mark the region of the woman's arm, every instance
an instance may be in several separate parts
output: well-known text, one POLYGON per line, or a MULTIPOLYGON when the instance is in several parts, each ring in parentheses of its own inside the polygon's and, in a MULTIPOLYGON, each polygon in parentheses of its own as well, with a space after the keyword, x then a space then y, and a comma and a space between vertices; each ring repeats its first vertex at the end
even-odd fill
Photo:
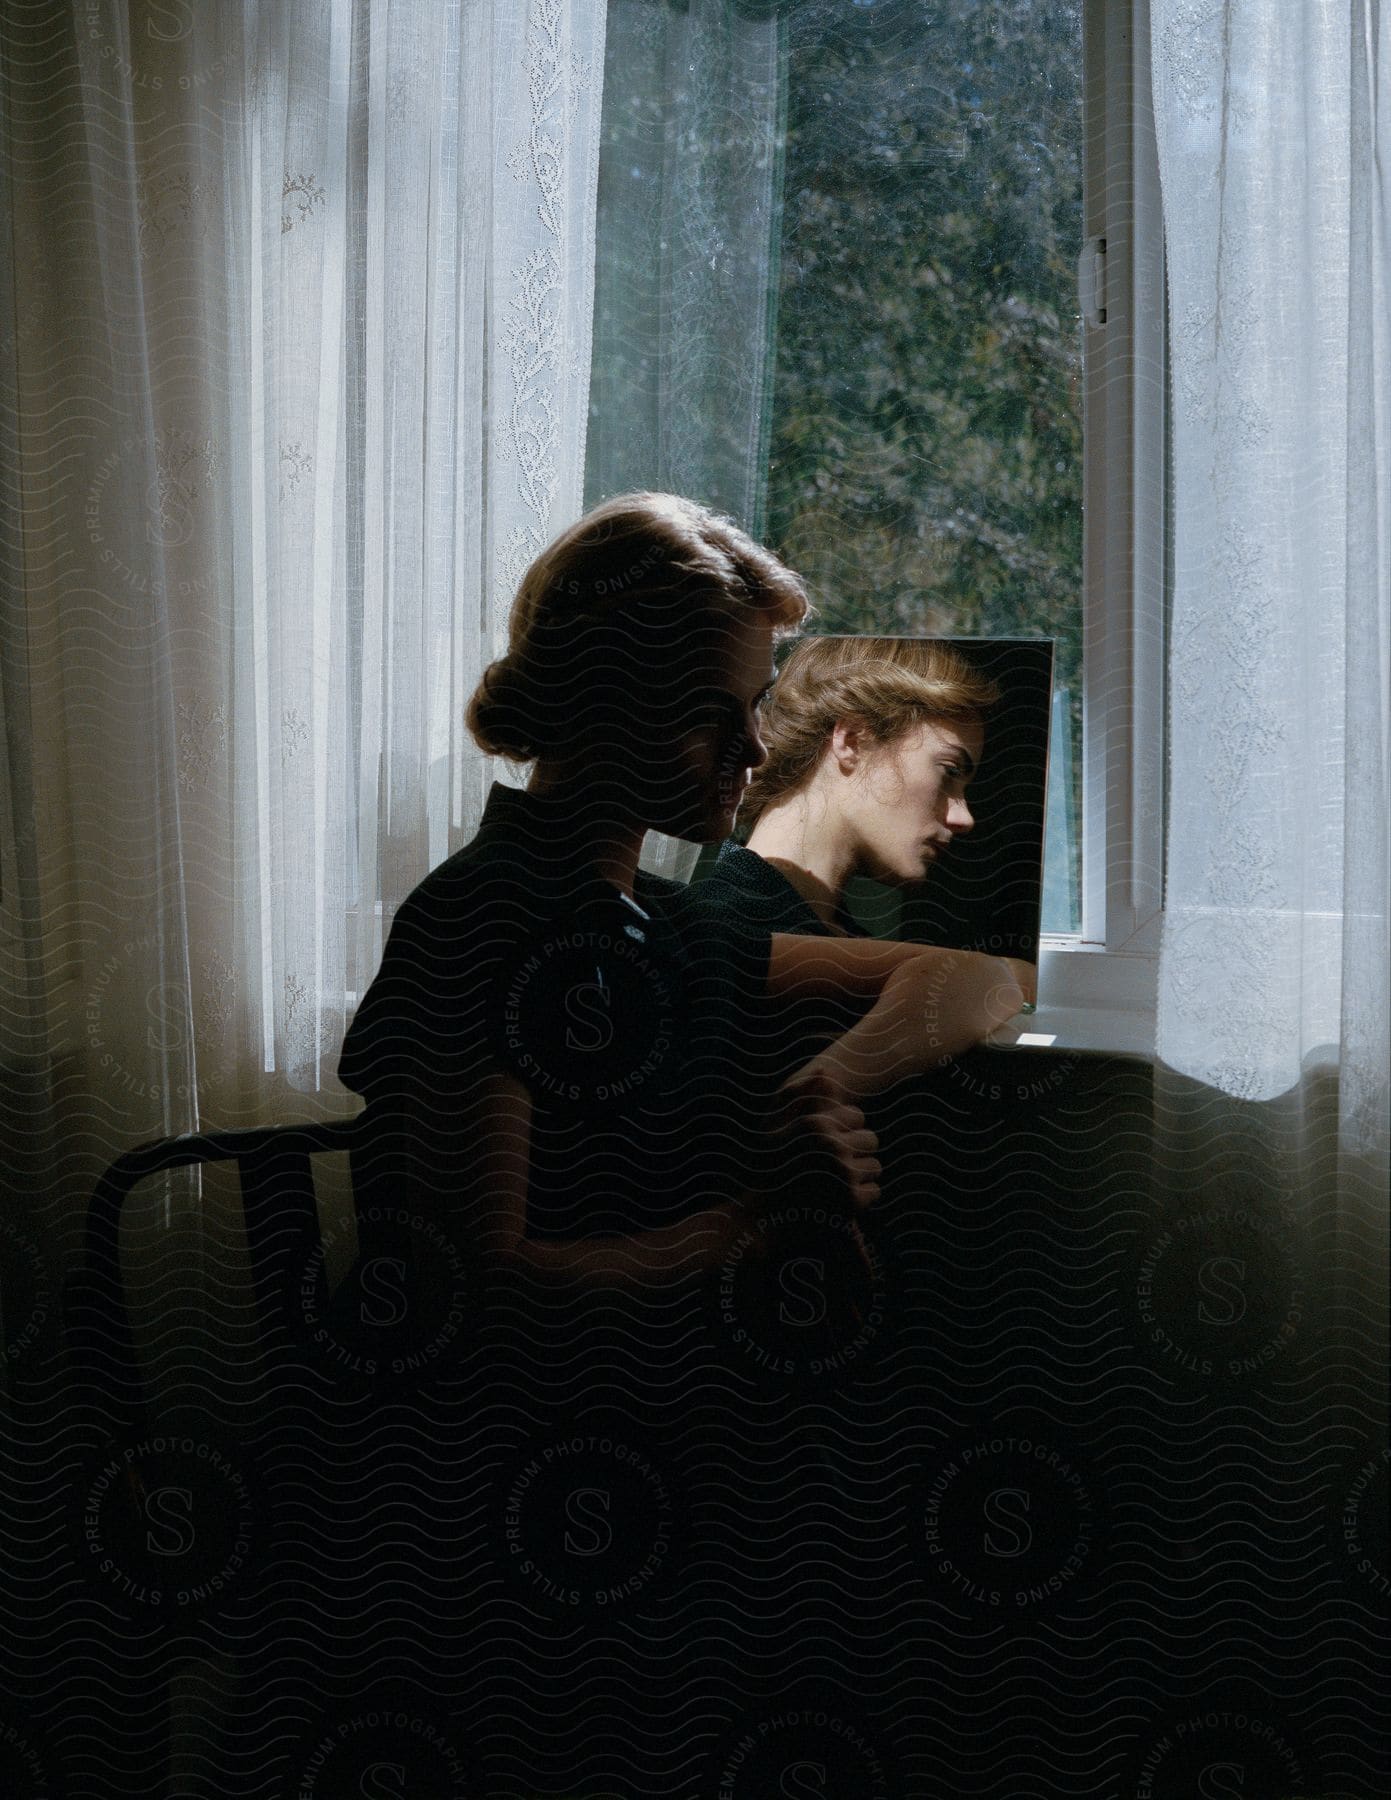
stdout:
MULTIPOLYGON (((515 1077, 492 1065, 472 1090, 467 1115, 451 1142, 466 1149, 467 1167, 457 1153, 432 1153, 433 1186, 450 1195, 449 1226, 474 1243, 493 1272, 565 1286, 573 1284, 650 1293, 719 1265, 746 1222, 746 1207, 766 1202, 768 1193, 754 1184, 736 1200, 718 1204, 663 1228, 620 1235, 541 1241, 525 1237, 532 1104, 528 1089, 515 1077)), ((781 1146, 771 1174, 776 1186, 821 1184, 858 1207, 868 1206, 879 1194, 877 1144, 862 1115, 829 1076, 810 1077, 787 1095, 774 1141, 781 1146)))
POLYGON ((791 1083, 818 1072, 832 1075, 851 1102, 862 1100, 906 1076, 931 1071, 978 1043, 1035 997, 1033 966, 1010 958, 887 941, 827 939, 776 934, 774 938, 768 988, 775 997, 800 1000, 834 997, 872 1000, 866 1015, 812 1059, 791 1083))
MULTIPOLYGON (((872 1002, 863 1018, 808 1063, 786 1086, 788 1152, 780 1172, 790 1179, 809 1139, 819 1175, 841 1183, 854 1204, 867 1205, 878 1193, 874 1143, 856 1103, 903 1076, 938 1067, 1017 1012, 1027 996, 1026 966, 978 954, 874 940, 824 939, 778 934, 773 937, 768 989, 779 998, 807 1001, 831 997, 872 1002)), ((656 1231, 544 1242, 526 1237, 532 1099, 522 1081, 490 1063, 470 1086, 470 1102, 446 1152, 431 1153, 432 1185, 451 1197, 447 1209, 453 1229, 472 1240, 496 1271, 564 1285, 575 1283, 648 1292, 718 1265, 744 1223, 744 1205, 767 1197, 757 1189, 656 1231)), ((423 1120, 414 1141, 423 1147, 430 1130, 423 1120)))
POLYGON ((453 1141, 462 1151, 436 1157, 433 1184, 450 1197, 447 1209, 450 1229, 474 1243, 494 1274, 535 1278, 547 1283, 624 1288, 647 1293, 718 1265, 741 1226, 741 1206, 732 1202, 713 1206, 665 1228, 622 1235, 549 1241, 530 1240, 525 1236, 532 1118, 531 1096, 521 1080, 490 1064, 470 1091, 470 1101, 453 1141))
POLYGON ((879 998, 894 971, 925 956, 940 954, 927 946, 876 938, 822 937, 779 932, 772 935, 767 987, 772 998, 794 1002, 825 1000, 859 1000, 872 1003, 879 998))

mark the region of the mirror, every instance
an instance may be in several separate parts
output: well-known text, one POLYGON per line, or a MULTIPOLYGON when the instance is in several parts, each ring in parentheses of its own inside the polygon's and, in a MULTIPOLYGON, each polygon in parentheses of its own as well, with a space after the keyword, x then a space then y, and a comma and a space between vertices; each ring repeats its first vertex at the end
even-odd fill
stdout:
MULTIPOLYGON (((1002 696, 989 713, 980 767, 967 792, 974 828, 958 835, 922 882, 889 886, 859 875, 852 877, 844 894, 844 907, 860 930, 875 935, 1036 960, 1043 898, 1043 858, 1049 784, 1050 725, 1053 708, 1054 642, 1050 639, 995 639, 943 637, 923 641, 946 645, 996 684, 1002 696)), ((705 847, 691 879, 702 880, 715 864, 719 846, 705 847)), ((911 640, 859 636, 835 639, 883 646, 887 659, 894 646, 911 640)), ((735 838, 742 841, 748 830, 736 819, 735 838)), ((795 647, 786 645, 779 658, 780 666, 795 647)))

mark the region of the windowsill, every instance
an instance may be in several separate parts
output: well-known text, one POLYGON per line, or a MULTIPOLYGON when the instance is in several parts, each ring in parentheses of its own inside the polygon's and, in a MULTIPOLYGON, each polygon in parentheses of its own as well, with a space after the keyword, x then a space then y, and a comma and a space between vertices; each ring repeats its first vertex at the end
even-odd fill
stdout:
POLYGON ((1155 1038, 1156 957, 1147 949, 1109 951, 1099 945, 1044 938, 1039 952, 1039 1003, 1035 1013, 1020 1015, 991 1033, 985 1041, 990 1048, 1133 1057, 1153 1061, 1155 1038))
MULTIPOLYGON (((988 1048, 1133 1057, 1153 1061, 1155 1038, 1156 957, 1151 949, 1113 951, 1075 939, 1042 939, 1040 947, 1039 1004, 1033 1015, 1021 1015, 993 1031, 985 1041, 988 1048)), ((345 1028, 356 1009, 358 994, 345 994, 345 1028)))

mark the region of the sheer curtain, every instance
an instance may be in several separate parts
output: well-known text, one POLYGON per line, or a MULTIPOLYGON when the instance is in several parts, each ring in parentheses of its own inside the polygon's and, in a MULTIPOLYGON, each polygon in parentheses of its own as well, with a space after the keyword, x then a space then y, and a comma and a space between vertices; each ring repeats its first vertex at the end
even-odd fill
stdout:
MULTIPOLYGON (((786 72, 786 22, 781 7, 747 7, 734 0, 609 0, 598 204, 599 259, 596 274, 586 498, 590 505, 612 494, 653 486, 683 493, 725 512, 761 538, 766 504, 781 213, 781 151, 786 72)), ((644 843, 643 867, 684 880, 695 865, 697 848, 653 833, 644 843)))
POLYGON ((15 606, 2 639, 4 748, 0 813, 3 901, 5 1123, 22 1185, 72 1231, 95 1169, 116 1152, 163 1133, 357 1110, 332 1079, 347 1007, 375 969, 394 908, 416 880, 473 832, 491 774, 461 723, 474 680, 501 640, 517 573, 582 506, 604 11, 602 0, 340 0, 185 7, 48 0, 10 17, 3 49, 0 138, 14 225, 0 249, 5 584, 15 606))
POLYGON ((1357 1432, 1381 1383, 1388 1193, 1388 689, 1391 654, 1391 375, 1385 135, 1391 128, 1391 59, 1378 0, 1319 0, 1306 6, 1154 0, 1152 46, 1171 300, 1175 549, 1171 669, 1169 845, 1158 1015, 1158 1152, 1167 1223, 1187 1217, 1217 1263, 1248 1278, 1242 1335, 1291 1398, 1303 1380, 1357 1432))

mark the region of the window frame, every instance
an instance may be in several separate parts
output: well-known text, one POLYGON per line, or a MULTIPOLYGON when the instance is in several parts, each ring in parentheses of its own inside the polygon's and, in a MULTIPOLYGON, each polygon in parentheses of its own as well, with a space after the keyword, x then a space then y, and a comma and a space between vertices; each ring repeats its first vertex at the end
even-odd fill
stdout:
POLYGON ((1083 423, 1083 731, 1081 931, 1040 937, 1038 1011, 991 1034, 991 1045, 1153 1057, 1157 954, 1163 914, 1166 611, 1167 305, 1160 187, 1150 80, 1149 0, 1083 0, 1084 130, 1083 257, 1104 241, 1104 322, 1084 320, 1083 423))

